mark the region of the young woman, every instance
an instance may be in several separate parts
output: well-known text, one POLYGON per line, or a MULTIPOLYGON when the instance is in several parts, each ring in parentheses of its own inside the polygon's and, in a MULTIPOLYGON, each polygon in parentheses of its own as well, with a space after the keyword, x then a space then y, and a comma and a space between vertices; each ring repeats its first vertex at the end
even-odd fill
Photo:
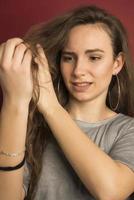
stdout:
POLYGON ((134 84, 133 67, 131 62, 127 39, 126 32, 120 21, 115 17, 100 8, 93 6, 86 6, 74 10, 63 15, 46 24, 42 24, 30 30, 23 39, 15 38, 9 40, 0 46, 0 82, 3 94, 3 101, 0 118, 0 195, 2 200, 23 200, 21 199, 36 200, 89 200, 93 199, 106 200, 116 200, 133 199, 134 185, 134 112, 134 99, 133 92, 134 84))

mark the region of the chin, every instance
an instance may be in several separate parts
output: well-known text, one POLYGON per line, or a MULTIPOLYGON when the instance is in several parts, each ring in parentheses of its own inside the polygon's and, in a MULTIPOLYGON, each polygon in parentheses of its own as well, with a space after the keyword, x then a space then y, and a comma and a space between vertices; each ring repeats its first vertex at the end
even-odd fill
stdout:
POLYGON ((74 95, 75 94, 71 95, 71 98, 74 99, 74 100, 82 103, 83 101, 83 103, 86 102, 91 101, 96 97, 91 96, 93 97, 90 96, 89 98, 89 95, 82 95, 84 94, 74 95))
POLYGON ((96 92, 90 93, 92 92, 84 93, 72 93, 70 97, 72 98, 70 99, 73 99, 78 102, 84 103, 85 101, 85 103, 88 102, 99 100, 102 101, 100 100, 106 98, 106 91, 99 91, 101 92, 96 92))

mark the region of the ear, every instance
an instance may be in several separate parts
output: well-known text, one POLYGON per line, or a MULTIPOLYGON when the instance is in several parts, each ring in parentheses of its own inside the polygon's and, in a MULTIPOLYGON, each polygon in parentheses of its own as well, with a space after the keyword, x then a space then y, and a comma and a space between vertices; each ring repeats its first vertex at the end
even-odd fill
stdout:
POLYGON ((123 53, 121 51, 116 58, 115 58, 113 66, 113 75, 118 74, 120 72, 124 65, 125 59, 125 57, 123 53))

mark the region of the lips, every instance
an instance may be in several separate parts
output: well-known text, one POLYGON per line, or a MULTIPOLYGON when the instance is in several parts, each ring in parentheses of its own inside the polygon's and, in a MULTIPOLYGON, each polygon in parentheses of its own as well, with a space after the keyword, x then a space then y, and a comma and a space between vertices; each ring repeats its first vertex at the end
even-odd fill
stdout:
POLYGON ((93 82, 73 82, 72 84, 77 86, 81 86, 80 87, 88 85, 92 83, 93 82))
POLYGON ((89 88, 92 84, 94 82, 72 82, 73 89, 78 92, 84 92, 89 89, 89 88))

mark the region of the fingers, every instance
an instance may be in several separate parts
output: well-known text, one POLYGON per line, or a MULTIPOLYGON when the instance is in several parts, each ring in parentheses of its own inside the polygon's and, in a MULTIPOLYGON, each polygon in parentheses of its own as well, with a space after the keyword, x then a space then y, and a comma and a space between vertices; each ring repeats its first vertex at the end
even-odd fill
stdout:
POLYGON ((26 49, 27 51, 27 46, 24 44, 22 43, 18 45, 15 49, 15 51, 13 57, 13 62, 14 68, 16 66, 20 66, 22 62, 25 55, 26 49))
POLYGON ((0 46, 0 64, 2 61, 3 56, 5 45, 5 43, 2 43, 0 46))
MULTIPOLYGON (((12 38, 14 39, 10 39, 5 43, 3 43, 0 47, 0 62, 5 69, 10 67, 13 66, 13 68, 17 68, 21 66, 22 64, 25 68, 27 66, 31 66, 32 54, 28 44, 25 44, 23 40, 19 38, 12 38)), ((40 46, 42 45, 37 44, 37 51, 38 55, 35 59, 36 64, 37 63, 40 70, 44 70, 42 69, 45 68, 45 70, 49 72, 49 68, 48 63, 46 56, 44 52, 44 49, 40 46)))
POLYGON ((44 51, 40 44, 38 44, 36 45, 38 53, 40 57, 46 59, 46 57, 44 53, 44 51))
POLYGON ((3 54, 3 59, 6 63, 6 65, 9 65, 11 63, 14 53, 15 49, 19 44, 23 42, 23 40, 19 38, 15 38, 7 40, 7 43, 6 41, 5 46, 3 54))
POLYGON ((26 70, 31 70, 31 68, 29 67, 28 66, 31 66, 31 61, 32 61, 32 53, 30 49, 27 49, 24 56, 22 63, 23 66, 26 67, 26 70), (27 67, 26 66, 27 66, 27 67))
POLYGON ((39 57, 40 58, 42 62, 46 62, 47 64, 47 59, 45 53, 44 54, 44 50, 39 43, 38 45, 37 43, 36 48, 37 46, 37 50, 39 57))
POLYGON ((38 70, 39 85, 42 86, 47 83, 50 83, 52 80, 49 68, 48 62, 45 54, 43 48, 39 45, 37 45, 37 48, 38 56, 34 58, 34 61, 37 63, 39 71, 38 70))
POLYGON ((37 43, 36 48, 37 46, 37 50, 39 57, 37 57, 36 56, 35 61, 42 66, 44 66, 44 64, 46 68, 49 69, 48 66, 48 61, 44 52, 44 50, 39 43, 38 45, 37 43))
POLYGON ((23 62, 25 64, 22 66, 26 67, 27 64, 31 64, 32 55, 31 54, 29 49, 29 45, 24 43, 24 41, 22 39, 18 38, 14 38, 7 40, 8 41, 0 45, 0 64, 3 69, 7 69, 11 67, 11 65, 14 69, 20 67, 23 62), (27 51, 28 49, 28 53, 27 51))

